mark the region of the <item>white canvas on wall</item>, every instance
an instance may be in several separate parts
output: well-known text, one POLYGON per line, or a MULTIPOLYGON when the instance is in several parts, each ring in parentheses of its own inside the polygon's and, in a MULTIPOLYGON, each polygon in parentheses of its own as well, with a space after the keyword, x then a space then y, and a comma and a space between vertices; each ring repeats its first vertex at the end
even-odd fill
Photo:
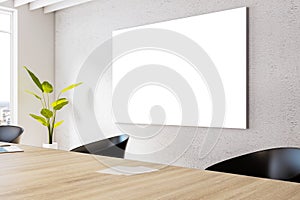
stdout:
MULTIPOLYGON (((225 98, 225 116, 223 124, 218 127, 231 128, 238 128, 243 129, 247 128, 247 7, 246 7, 184 18, 119 30, 113 31, 113 50, 118 48, 118 41, 114 39, 123 33, 135 30, 139 30, 151 28, 168 30, 176 32, 185 36, 199 45, 206 53, 212 61, 218 72, 224 88, 225 98)), ((149 65, 160 65, 176 72, 186 81, 193 91, 198 107, 199 116, 197 122, 193 119, 182 120, 182 110, 185 109, 180 103, 181 99, 171 90, 165 85, 157 83, 141 85, 134 88, 128 101, 128 114, 130 118, 122 117, 117 117, 116 123, 151 124, 178 125, 183 126, 212 127, 211 122, 215 113, 213 109, 212 94, 203 74, 192 67, 190 62, 174 52, 163 51, 155 48, 143 48, 127 53, 113 62, 112 75, 112 80, 113 92, 123 78, 139 67, 149 65), (155 119, 151 119, 150 114, 151 110, 158 105, 164 110, 165 119, 163 123, 155 119)))

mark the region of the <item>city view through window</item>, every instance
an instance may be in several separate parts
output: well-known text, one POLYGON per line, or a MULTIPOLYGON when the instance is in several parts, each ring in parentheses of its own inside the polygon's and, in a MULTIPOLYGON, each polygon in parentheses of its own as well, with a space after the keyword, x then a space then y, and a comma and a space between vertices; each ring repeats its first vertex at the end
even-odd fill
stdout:
POLYGON ((0 125, 10 124, 11 122, 10 110, 11 86, 11 42, 11 15, 9 12, 1 11, 0 9, 0 125))

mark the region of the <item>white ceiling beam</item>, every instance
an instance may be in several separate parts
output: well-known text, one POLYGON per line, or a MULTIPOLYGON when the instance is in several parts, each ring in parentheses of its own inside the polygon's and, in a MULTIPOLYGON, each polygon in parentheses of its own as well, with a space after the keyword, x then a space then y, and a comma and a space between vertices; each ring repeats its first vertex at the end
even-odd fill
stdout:
POLYGON ((58 3, 63 1, 65 0, 38 0, 36 1, 35 1, 31 3, 30 4, 29 9, 32 10, 38 9, 43 7, 58 3))
POLYGON ((67 8, 81 4, 92 1, 94 0, 66 0, 55 4, 44 7, 44 13, 48 13, 57 11, 63 9, 67 8))
POLYGON ((18 7, 26 4, 29 3, 36 1, 37 0, 14 0, 14 7, 18 7))
POLYGON ((9 1, 7 0, 0 0, 0 3, 2 3, 6 1, 9 1))

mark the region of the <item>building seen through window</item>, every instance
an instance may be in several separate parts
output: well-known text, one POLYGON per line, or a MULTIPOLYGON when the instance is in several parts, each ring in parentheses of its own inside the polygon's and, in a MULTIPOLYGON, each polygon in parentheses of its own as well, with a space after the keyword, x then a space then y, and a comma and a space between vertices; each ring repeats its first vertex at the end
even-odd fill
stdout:
POLYGON ((12 53, 11 49, 12 45, 12 32, 11 28, 12 16, 10 12, 8 12, 0 10, 0 125, 6 124, 10 124, 11 122, 11 83, 12 61, 12 57, 11 53, 12 53))

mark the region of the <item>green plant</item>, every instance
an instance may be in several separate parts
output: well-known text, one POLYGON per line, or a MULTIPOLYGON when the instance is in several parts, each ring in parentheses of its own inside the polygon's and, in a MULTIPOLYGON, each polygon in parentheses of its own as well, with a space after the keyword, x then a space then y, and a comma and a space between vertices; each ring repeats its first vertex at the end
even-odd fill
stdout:
POLYGON ((82 84, 82 82, 75 84, 73 84, 61 90, 54 102, 53 101, 50 105, 50 98, 49 94, 53 94, 53 90, 54 90, 53 86, 47 81, 44 81, 41 83, 37 76, 26 67, 24 65, 24 68, 28 73, 32 80, 39 89, 41 91, 41 95, 39 95, 31 91, 25 91, 28 93, 32 95, 41 102, 42 108, 40 112, 41 116, 40 115, 30 114, 29 115, 36 120, 46 127, 47 127, 48 133, 48 140, 51 145, 53 141, 53 137, 54 129, 59 126, 64 122, 63 120, 58 122, 56 122, 56 117, 57 111, 61 110, 64 106, 65 106, 70 102, 65 98, 61 98, 61 95, 66 92, 82 84))

